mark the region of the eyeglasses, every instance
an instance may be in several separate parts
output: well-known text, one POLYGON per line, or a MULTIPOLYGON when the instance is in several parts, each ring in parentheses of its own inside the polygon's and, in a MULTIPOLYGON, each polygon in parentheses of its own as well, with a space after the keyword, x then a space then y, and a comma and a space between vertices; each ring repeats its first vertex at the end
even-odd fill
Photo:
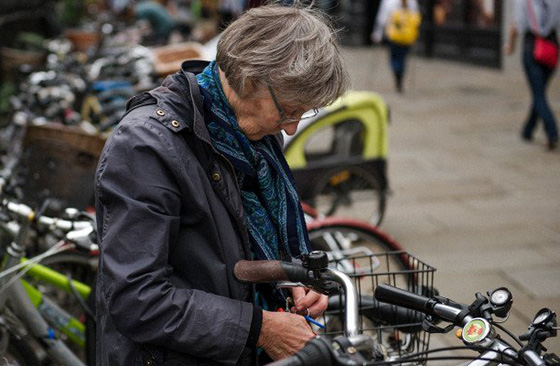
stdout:
POLYGON ((319 112, 319 110, 315 108, 304 113, 298 118, 294 116, 287 116, 278 101, 272 88, 268 85, 267 85, 270 95, 280 116, 280 121, 279 119, 278 124, 284 124, 298 122, 302 120, 309 119, 315 117, 319 112))

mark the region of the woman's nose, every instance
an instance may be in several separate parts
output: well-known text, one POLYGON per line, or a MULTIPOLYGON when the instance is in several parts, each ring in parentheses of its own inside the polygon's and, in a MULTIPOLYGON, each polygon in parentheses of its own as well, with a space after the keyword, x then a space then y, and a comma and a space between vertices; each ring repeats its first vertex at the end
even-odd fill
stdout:
POLYGON ((282 129, 286 132, 285 133, 291 136, 295 134, 296 133, 299 122, 299 121, 295 122, 294 122, 282 125, 282 129))

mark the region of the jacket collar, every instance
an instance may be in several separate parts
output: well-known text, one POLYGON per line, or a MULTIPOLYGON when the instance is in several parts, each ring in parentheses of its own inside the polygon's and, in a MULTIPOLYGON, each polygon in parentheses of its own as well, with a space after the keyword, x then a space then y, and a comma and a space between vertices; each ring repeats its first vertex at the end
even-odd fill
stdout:
POLYGON ((175 132, 179 132, 185 130, 194 132, 196 136, 208 143, 211 144, 211 140, 205 124, 203 112, 203 101, 195 75, 203 70, 210 63, 207 61, 194 60, 184 61, 180 71, 167 77, 160 86, 152 90, 150 93, 157 101, 158 108, 154 117, 171 130, 175 132))

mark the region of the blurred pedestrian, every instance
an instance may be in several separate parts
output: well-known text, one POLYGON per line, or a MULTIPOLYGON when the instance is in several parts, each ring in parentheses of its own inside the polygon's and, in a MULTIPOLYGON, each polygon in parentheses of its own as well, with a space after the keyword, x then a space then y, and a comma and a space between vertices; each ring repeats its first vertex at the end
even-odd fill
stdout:
POLYGON ((537 37, 542 37, 558 44, 557 31, 560 27, 560 0, 515 0, 515 21, 511 23, 508 39, 504 47, 504 53, 510 56, 514 51, 518 35, 523 35, 521 58, 532 96, 532 102, 527 119, 522 129, 521 134, 522 139, 528 141, 533 140, 533 136, 538 120, 542 120, 547 138, 547 149, 552 150, 558 147, 558 130, 556 121, 546 96, 546 89, 556 68, 537 62, 534 58, 534 48, 537 37))
POLYGON ((218 7, 219 20, 218 25, 218 31, 221 32, 234 20, 242 13, 244 9, 246 4, 246 0, 220 0, 218 7))
POLYGON ((379 8, 373 31, 371 36, 373 43, 380 43, 384 40, 388 42, 390 51, 390 64, 394 77, 397 91, 403 93, 403 81, 405 73, 407 56, 411 47, 418 38, 421 19, 417 0, 383 0, 379 8))
MULTIPOLYGON (((139 0, 137 4, 134 7, 134 16, 137 21, 145 21, 149 23, 150 28, 150 32, 143 41, 145 44, 154 45, 168 44, 169 37, 176 26, 176 23, 164 4, 154 0, 139 0)), ((166 4, 166 0, 162 1, 166 4)))

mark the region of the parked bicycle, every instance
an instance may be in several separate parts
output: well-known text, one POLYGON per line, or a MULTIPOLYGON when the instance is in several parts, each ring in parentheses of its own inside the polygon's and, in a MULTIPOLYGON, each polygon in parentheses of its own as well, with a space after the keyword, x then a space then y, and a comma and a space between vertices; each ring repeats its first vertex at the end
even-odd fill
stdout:
POLYGON ((503 287, 487 292, 487 297, 477 292, 475 301, 469 305, 457 303, 450 299, 438 296, 428 297, 391 286, 380 284, 375 293, 377 300, 396 306, 400 309, 407 308, 427 315, 423 322, 424 329, 429 332, 438 332, 449 331, 458 325, 461 331, 457 333, 464 343, 466 348, 471 349, 480 355, 472 357, 458 356, 437 357, 430 355, 437 352, 453 350, 458 348, 449 348, 426 351, 392 360, 382 359, 377 352, 372 352, 372 347, 368 339, 362 338, 357 339, 351 335, 335 337, 319 336, 308 342, 304 348, 291 357, 271 363, 267 366, 309 366, 313 365, 336 366, 360 365, 365 366, 398 365, 414 365, 423 364, 429 361, 454 361, 463 362, 469 359, 468 366, 509 365, 548 366, 560 364, 560 359, 555 353, 548 353, 543 343, 546 339, 557 336, 558 329, 556 315, 551 309, 543 308, 537 312, 528 328, 527 332, 517 337, 500 324, 507 317, 512 305, 511 291, 503 287), (498 331, 506 334, 514 341, 514 345, 506 341, 498 331), (448 322, 448 326, 440 327, 438 322, 448 322))
MULTIPOLYGON (((405 272, 399 271, 380 273, 375 272, 375 263, 389 254, 385 253, 365 255, 352 255, 344 258, 354 264, 355 271, 351 273, 339 269, 339 261, 329 262, 327 253, 320 251, 314 251, 302 258, 302 264, 271 261, 259 263, 240 263, 234 271, 238 279, 250 282, 271 282, 280 281, 278 287, 300 286, 304 285, 329 296, 329 307, 323 316, 316 320, 324 325, 325 329, 312 325, 315 331, 326 339, 342 336, 350 337, 353 342, 365 342, 367 347, 374 346, 376 350, 383 350, 383 359, 394 360, 409 354, 428 350, 429 335, 421 331, 422 317, 420 313, 376 301, 372 296, 368 295, 378 283, 388 282, 395 284, 397 278, 406 279, 411 290, 422 291, 431 287, 430 283, 433 279, 433 269, 410 255, 406 254, 418 269, 405 272)), ((353 344, 358 349, 361 345, 353 344)), ((399 251, 399 255, 405 254, 399 251)))
POLYGON ((93 311, 87 306, 86 301, 91 291, 90 286, 75 280, 67 274, 61 273, 40 264, 48 257, 50 265, 60 265, 75 264, 81 261, 66 257, 57 257, 57 253, 76 248, 88 253, 97 250, 93 239, 94 227, 92 220, 74 219, 68 220, 44 216, 35 217, 34 212, 29 206, 4 199, 1 205, 3 218, 0 222, 2 233, 13 239, 7 247, 0 251, 2 255, 0 270, 0 353, 6 361, 22 366, 29 365, 42 365, 44 360, 49 360, 55 364, 66 365, 84 365, 85 351, 79 351, 86 346, 86 332, 85 319, 79 319, 71 313, 78 307, 81 314, 93 311), (53 232, 60 231, 64 233, 59 243, 45 252, 30 259, 25 258, 26 237, 32 223, 53 232), (71 298, 77 306, 61 305, 61 299, 56 297, 63 292, 68 294, 67 299, 71 298), (46 293, 47 287, 58 291, 46 293), (77 345, 71 349, 70 343, 77 345))
MULTIPOLYGON (((489 291, 485 295, 477 293, 474 301, 470 305, 458 303, 448 298, 439 296, 429 297, 424 296, 387 285, 379 285, 374 292, 377 300, 414 310, 428 315, 423 322, 424 330, 431 333, 446 333, 457 327, 461 328, 458 334, 467 348, 480 353, 467 365, 530 365, 534 366, 560 365, 560 359, 555 353, 546 353, 547 349, 543 344, 546 339, 557 336, 558 325, 555 312, 547 308, 543 308, 537 312, 528 328, 527 332, 518 337, 501 325, 508 317, 513 303, 513 296, 509 289, 502 287, 489 291), (499 331, 506 334, 511 340, 509 343, 499 331), (448 324, 440 325, 441 321, 448 324)), ((431 355, 434 353, 441 352, 448 349, 438 349, 402 358, 401 362, 416 362, 443 359, 431 355)), ((455 358, 459 360, 466 358, 457 356, 446 356, 442 358, 451 360, 455 358)))

